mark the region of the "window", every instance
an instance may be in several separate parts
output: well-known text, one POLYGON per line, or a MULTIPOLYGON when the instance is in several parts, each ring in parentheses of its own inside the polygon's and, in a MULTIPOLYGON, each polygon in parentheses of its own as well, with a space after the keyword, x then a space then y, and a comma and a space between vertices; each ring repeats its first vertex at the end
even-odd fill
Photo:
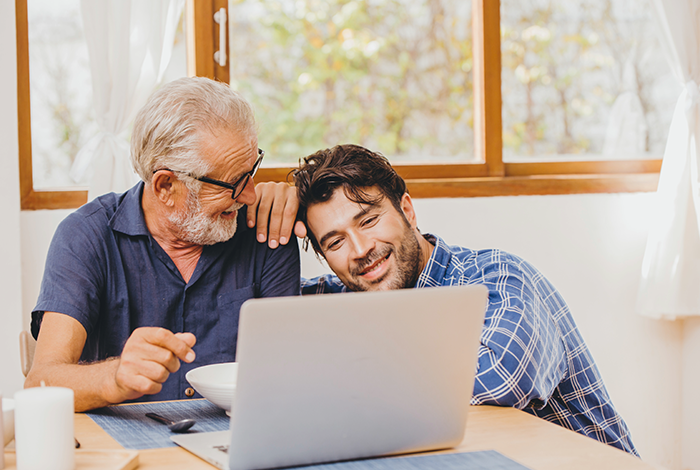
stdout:
MULTIPOLYGON (((514 145, 512 128, 522 127, 524 119, 512 116, 514 111, 522 111, 522 90, 512 90, 512 44, 522 41, 525 28, 543 24, 542 10, 561 10, 568 2, 552 0, 510 1, 474 0, 467 15, 462 11, 466 2, 450 0, 401 0, 325 2, 325 8, 310 0, 291 3, 271 0, 247 0, 243 2, 231 2, 231 16, 241 19, 231 25, 233 59, 231 76, 235 87, 244 88, 258 100, 256 110, 265 110, 265 102, 255 94, 265 92, 266 77, 272 73, 267 54, 280 43, 287 44, 305 35, 306 45, 280 55, 301 66, 297 74, 299 85, 315 79, 303 74, 314 68, 312 53, 317 52, 327 63, 343 57, 344 41, 366 46, 377 41, 394 44, 381 16, 383 7, 402 21, 397 33, 407 37, 399 47, 387 51, 384 61, 400 62, 402 53, 414 54, 414 68, 428 63, 436 70, 441 55, 450 55, 452 65, 457 64, 472 80, 473 96, 467 90, 461 98, 472 102, 473 108, 462 122, 457 118, 452 124, 452 132, 471 141, 472 152, 465 156, 441 149, 422 148, 419 152, 422 163, 411 163, 390 145, 373 146, 387 154, 405 180, 413 197, 439 197, 634 191, 654 190, 658 180, 661 152, 648 154, 603 159, 588 152, 569 152, 565 156, 556 146, 553 152, 534 149, 537 159, 529 156, 514 145), (468 38, 463 39, 469 46, 465 53, 450 45, 451 39, 465 35, 452 21, 462 21, 465 16, 473 18, 468 38), (427 18, 440 37, 441 47, 429 48, 430 32, 421 37, 421 18, 427 18), (342 21, 350 24, 354 12, 360 19, 345 32, 342 21), (334 37, 325 25, 330 23, 337 27, 334 37), (246 35, 251 27, 257 36, 252 40, 246 35), (415 43, 423 44, 423 50, 416 52, 415 43), (279 17, 292 17, 281 25, 279 17), (296 33, 293 37, 286 31, 294 28, 296 33), (414 26, 405 26, 407 21, 414 21, 414 26), (275 41, 273 34, 284 35, 275 41)), ((595 0, 580 0, 549 21, 557 21, 576 8, 624 10, 613 18, 625 21, 638 2, 595 0)), ((258 178, 283 179, 290 168, 280 167, 260 170, 258 178)), ((261 140, 275 138, 275 125, 283 111, 281 107, 273 116, 272 125, 260 136, 261 140)), ((673 90, 664 114, 669 120, 677 95, 673 90)), ((455 75, 443 67, 440 80, 453 84, 455 75)), ((574 17, 582 24, 591 23, 590 16, 574 13, 574 17)), ((564 140, 561 135, 546 136, 542 143, 564 140)), ((283 64, 275 64, 277 77, 287 72, 283 64)), ((572 101, 590 90, 579 90, 579 95, 564 96, 572 101)), ((561 123, 559 116, 548 116, 555 126, 561 123)), ((605 71, 593 68, 600 82, 605 71)), ((578 127, 587 129, 591 122, 582 121, 578 127)), ((343 87, 334 87, 332 93, 344 92, 343 87)), ((558 60, 562 60, 571 52, 564 50, 558 60)), ((551 104, 543 99, 539 110, 551 104)), ((619 26, 610 20, 607 29, 619 26)), ((285 85, 276 83, 274 87, 276 92, 285 85)), ((642 25, 648 29, 648 13, 642 25)), ((666 132, 667 123, 656 126, 666 132)), ((580 80, 588 84, 590 74, 580 80)), ((588 28, 603 28, 599 23, 588 28)), ((280 96, 268 93, 271 100, 280 96)), ((352 123, 346 122, 346 128, 352 129, 352 123)), ((447 98, 454 104, 455 96, 447 98)), ((346 64, 336 64, 341 70, 346 64)))
MULTIPOLYGON (((551 142, 562 142, 561 134, 541 133, 542 124, 522 118, 522 100, 537 98, 550 105, 552 77, 536 82, 538 96, 522 93, 524 66, 533 77, 533 69, 546 70, 540 53, 539 63, 518 62, 517 45, 528 46, 522 41, 541 38, 548 24, 534 14, 569 3, 562 1, 473 0, 469 2, 450 0, 315 1, 282 2, 269 0, 228 1, 224 0, 187 0, 188 73, 230 82, 253 99, 261 126, 261 143, 279 160, 259 171, 256 181, 285 180, 295 160, 315 149, 341 141, 363 143, 388 155, 408 184, 412 197, 457 197, 503 195, 638 191, 655 190, 661 163, 658 143, 666 137, 651 135, 658 129, 667 129, 662 112, 648 131, 643 154, 601 159, 590 155, 603 149, 600 137, 592 149, 564 152, 551 142), (210 20, 221 7, 229 10, 231 42, 226 45, 232 68, 223 67, 212 60, 219 41, 219 25, 210 20), (340 114, 356 119, 341 126, 333 123, 340 114), (530 158, 530 143, 536 157, 556 152, 557 158, 530 158), (407 87, 391 89, 391 80, 403 80, 407 87), (282 47, 296 40, 296 52, 282 47), (290 122, 301 122, 301 130, 288 127, 290 122), (543 135, 548 138, 532 142, 532 135, 543 135), (411 101, 410 93, 425 94, 411 101), (285 104, 273 111, 276 100, 285 104), (340 71, 329 83, 330 72, 340 71), (549 144, 554 151, 540 151, 549 144), (381 108, 369 106, 374 99, 381 108), (431 88, 430 80, 440 83, 431 88), (323 115, 334 119, 323 122, 323 115), (285 17, 297 20, 284 23, 285 17)), ((22 209, 76 207, 85 202, 86 194, 75 191, 38 191, 26 174, 31 174, 31 146, 26 134, 28 115, 20 126, 22 209)), ((17 0, 18 33, 18 75, 21 83, 26 60, 26 0, 17 0)), ((626 0, 576 0, 576 9, 617 4, 626 0)), ((574 127, 588 129, 599 137, 606 129, 592 126, 583 112, 574 127)), ((20 109, 27 106, 29 94, 26 85, 19 83, 20 109)), ((595 80, 610 85, 604 71, 592 67, 595 80)), ((618 11, 612 16, 633 29, 632 20, 618 11)), ((606 92, 603 112, 613 108, 612 92, 606 92)), ((572 6, 548 19, 555 26, 572 6)), ((568 20, 584 22, 584 16, 569 13, 568 20)), ((585 91, 576 96, 561 95, 570 104, 585 91)), ((657 83, 651 96, 663 87, 657 83)), ((678 94, 668 93, 674 102, 678 94)))
MULTIPOLYGON (((74 181, 70 172, 78 152, 99 130, 93 114, 91 73, 86 40, 84 36, 80 0, 17 0, 18 90, 20 141, 20 180, 21 204, 23 209, 34 209, 76 207, 85 202, 87 195, 81 187, 87 186, 87 177, 82 177, 83 181, 74 181)), ((186 75, 184 31, 182 25, 177 31, 171 60, 163 78, 165 82, 186 75)))
MULTIPOLYGON (((43 169, 43 173, 51 173, 51 167, 65 167, 69 165, 65 160, 65 153, 60 150, 52 155, 57 165, 52 165, 51 156, 47 156, 42 163, 40 157, 33 164, 32 155, 29 67, 28 22, 27 0, 16 0, 18 99, 19 156, 21 209, 54 209, 68 207, 77 207, 86 201, 87 191, 66 190, 62 191, 52 190, 35 190, 35 183, 33 177, 33 165, 43 169)), ((47 69, 64 76, 57 81, 65 83, 70 81, 65 75, 69 72, 58 62, 47 63, 47 69)), ((69 41, 74 40, 76 35, 75 23, 71 22, 60 29, 63 39, 69 41)), ((51 96, 47 93, 46 99, 50 107, 52 102, 59 108, 63 97, 51 96)), ((71 119, 64 114, 60 115, 61 110, 57 109, 57 120, 66 123, 71 119)), ((69 147, 75 144, 75 140, 63 139, 62 143, 69 147)), ((39 156, 44 151, 50 149, 38 149, 34 152, 39 156)), ((73 55, 72 59, 80 63, 80 58, 73 55)), ((39 179, 39 186, 46 180, 39 179)), ((83 53, 74 50, 79 57, 83 53)), ((51 112, 47 118, 51 120, 51 112)), ((48 126, 42 126, 45 131, 48 126)), ((44 48, 43 53, 48 55, 44 48)))
POLYGON ((29 0, 27 4, 29 57, 32 128, 32 142, 33 184, 36 189, 45 190, 58 187, 69 189, 75 189, 86 185, 85 181, 74 181, 69 175, 71 166, 78 151, 97 130, 92 108, 92 87, 87 45, 84 39, 79 0, 63 0, 52 2, 29 0))
POLYGON ((635 0, 501 0, 501 28, 504 160, 516 162, 539 160, 547 161, 632 159, 657 158, 663 154, 670 122, 681 87, 671 73, 655 31, 650 3, 635 0))
POLYGON ((291 2, 282 0, 247 0, 243 2, 230 2, 230 68, 231 86, 243 92, 252 102, 259 124, 259 144, 268 150, 269 162, 294 165, 300 157, 339 143, 354 143, 382 151, 394 163, 474 163, 473 110, 471 1, 401 0, 363 1, 329 0, 307 0, 291 2))

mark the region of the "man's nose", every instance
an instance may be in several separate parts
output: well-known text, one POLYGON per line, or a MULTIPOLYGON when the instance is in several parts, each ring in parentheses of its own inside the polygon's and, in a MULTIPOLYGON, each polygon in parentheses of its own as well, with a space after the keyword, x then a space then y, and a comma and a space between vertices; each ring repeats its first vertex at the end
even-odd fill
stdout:
POLYGON ((364 258, 371 252, 374 247, 374 242, 367 237, 355 232, 349 234, 350 239, 353 251, 353 254, 356 259, 360 259, 364 258))
POLYGON ((254 187, 255 185, 253 178, 249 178, 243 190, 235 201, 243 204, 249 205, 253 204, 256 200, 256 195, 254 187))

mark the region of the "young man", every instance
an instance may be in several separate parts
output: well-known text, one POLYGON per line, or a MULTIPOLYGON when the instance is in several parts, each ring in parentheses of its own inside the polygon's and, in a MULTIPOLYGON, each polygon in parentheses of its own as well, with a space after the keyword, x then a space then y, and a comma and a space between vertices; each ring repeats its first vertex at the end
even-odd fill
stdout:
MULTIPOLYGON (((307 156, 294 175, 299 207, 298 219, 307 225, 308 239, 316 253, 324 258, 335 274, 302 281, 303 294, 480 284, 489 287, 489 300, 482 332, 472 404, 512 406, 633 454, 637 454, 626 425, 613 406, 594 361, 563 298, 549 281, 531 265, 518 257, 499 250, 475 250, 449 245, 437 236, 418 232, 416 215, 405 184, 382 155, 354 145, 341 145, 307 156)), ((284 197, 285 187, 279 186, 260 197, 260 217, 268 211, 262 209, 282 201, 271 217, 270 238, 291 233, 291 219, 287 216, 282 223, 281 213, 294 213, 297 202, 292 191, 284 197)), ((303 227, 297 225, 296 233, 303 236, 303 227)), ((258 220, 258 228, 267 222, 258 220)))

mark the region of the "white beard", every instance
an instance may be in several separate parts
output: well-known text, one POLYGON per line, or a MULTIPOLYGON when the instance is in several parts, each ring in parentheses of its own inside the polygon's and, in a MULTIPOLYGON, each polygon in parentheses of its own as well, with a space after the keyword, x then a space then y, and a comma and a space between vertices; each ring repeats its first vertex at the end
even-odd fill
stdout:
MULTIPOLYGON (((198 198, 191 193, 188 196, 186 207, 184 211, 174 214, 169 217, 169 221, 180 229, 180 238, 184 241, 199 245, 211 245, 231 239, 234 235, 237 229, 237 217, 232 219, 223 219, 217 216, 215 220, 204 212, 198 198)), ((238 210, 244 206, 239 203, 234 203, 227 211, 238 210)))

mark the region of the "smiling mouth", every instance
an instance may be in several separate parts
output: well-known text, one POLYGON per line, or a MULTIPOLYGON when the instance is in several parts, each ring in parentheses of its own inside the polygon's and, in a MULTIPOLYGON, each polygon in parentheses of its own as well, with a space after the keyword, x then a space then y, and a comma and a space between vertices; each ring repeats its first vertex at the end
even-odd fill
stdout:
POLYGON ((391 252, 385 256, 379 259, 365 269, 358 274, 361 276, 363 276, 372 272, 376 270, 388 259, 391 254, 391 252))

